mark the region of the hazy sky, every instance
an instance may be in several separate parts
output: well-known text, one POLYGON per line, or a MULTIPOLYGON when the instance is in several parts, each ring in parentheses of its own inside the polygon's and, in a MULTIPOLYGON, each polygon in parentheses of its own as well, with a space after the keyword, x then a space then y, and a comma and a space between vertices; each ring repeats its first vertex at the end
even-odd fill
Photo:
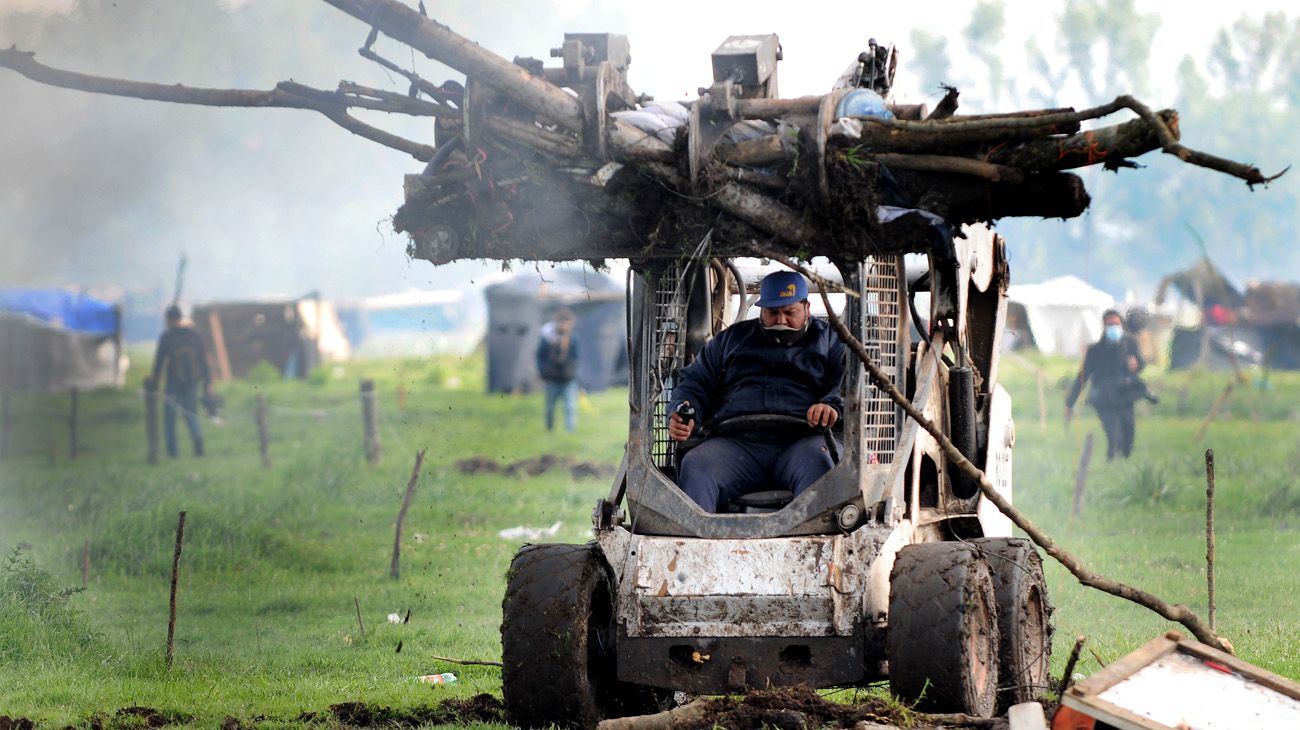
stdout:
MULTIPOLYGON (((495 269, 495 265, 467 264, 439 268, 405 259, 405 238, 393 233, 386 220, 401 202, 402 174, 418 171, 420 164, 400 153, 358 139, 313 112, 183 107, 44 88, 0 70, 0 96, 10 110, 0 120, 0 284, 114 286, 130 289, 170 288, 176 259, 183 251, 189 258, 188 300, 322 291, 328 296, 357 296, 420 287, 463 286, 495 269)), ((784 47, 779 83, 783 96, 823 93, 872 37, 899 45, 902 66, 895 90, 898 102, 936 101, 936 89, 919 89, 908 71, 908 34, 915 25, 948 36, 954 61, 961 64, 960 31, 969 19, 970 3, 938 0, 863 4, 815 2, 618 2, 583 0, 512 2, 425 0, 431 16, 499 54, 545 57, 566 30, 625 32, 632 42, 632 87, 661 99, 695 98, 695 89, 710 82, 709 53, 729 34, 777 32, 784 47)), ((224 87, 268 88, 287 78, 330 89, 340 78, 404 91, 403 83, 354 54, 366 35, 365 25, 323 3, 310 0, 98 0, 94 25, 70 23, 76 0, 0 0, 0 46, 17 45, 51 66, 144 80, 224 87), (18 16, 24 12, 45 13, 44 20, 18 16)), ((1138 1, 1139 10, 1160 14, 1152 105, 1166 106, 1174 68, 1185 54, 1199 55, 1217 30, 1242 15, 1289 9, 1283 0, 1199 4, 1193 13, 1185 3, 1138 1)), ((1010 65, 1018 64, 1026 40, 1051 25, 1061 3, 1008 0, 1008 34, 999 47, 1010 65)), ((395 43, 381 41, 382 51, 437 82, 455 74, 395 43)), ((378 116, 367 120, 431 143, 429 123, 378 116)), ((1066 97, 1062 102, 1081 107, 1107 100, 1066 97)), ((978 99, 980 89, 965 87, 962 99, 978 99)))

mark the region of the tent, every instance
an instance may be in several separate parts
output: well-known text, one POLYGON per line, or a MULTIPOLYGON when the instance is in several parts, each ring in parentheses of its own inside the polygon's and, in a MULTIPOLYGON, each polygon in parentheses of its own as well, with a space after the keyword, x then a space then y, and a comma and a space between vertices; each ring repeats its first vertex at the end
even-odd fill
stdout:
POLYGON ((56 288, 44 289, 13 288, 0 290, 0 388, 11 391, 50 390, 72 387, 88 388, 105 386, 120 387, 124 384, 127 362, 121 337, 121 306, 92 297, 81 291, 56 288))
POLYGON ((1077 277, 1067 275, 1035 284, 1013 285, 1008 288, 1007 339, 1015 347, 1035 347, 1042 352, 1080 358, 1088 345, 1101 337, 1102 314, 1116 303, 1112 296, 1093 287, 1077 277))
POLYGON ((459 290, 432 291, 412 290, 405 292, 371 297, 338 304, 339 315, 355 357, 428 356, 438 354, 468 354, 482 341, 486 328, 483 302, 478 293, 459 290))
POLYGON ((485 291, 488 314, 487 350, 488 392, 527 392, 541 388, 541 382, 536 371, 535 356, 541 326, 560 308, 567 307, 575 313, 574 337, 579 347, 578 383, 586 391, 597 391, 627 382, 626 325, 624 286, 607 275, 588 270, 557 268, 544 273, 528 272, 488 286, 485 291))
POLYGON ((303 377, 322 362, 347 360, 351 355, 351 349, 332 303, 313 297, 294 300, 215 303, 195 306, 192 317, 195 328, 203 337, 214 380, 224 380, 245 375, 264 360, 276 367, 285 378, 303 377))

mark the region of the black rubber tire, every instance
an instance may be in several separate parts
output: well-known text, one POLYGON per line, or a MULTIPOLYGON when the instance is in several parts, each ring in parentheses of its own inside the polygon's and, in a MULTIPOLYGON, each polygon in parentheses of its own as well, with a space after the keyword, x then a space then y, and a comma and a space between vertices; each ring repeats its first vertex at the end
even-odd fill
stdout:
POLYGON ((999 641, 995 591, 989 569, 974 547, 958 541, 909 545, 898 552, 890 577, 890 597, 886 648, 891 688, 895 695, 926 712, 958 712, 980 717, 992 717, 996 708, 999 641))
POLYGON ((503 602, 502 645, 502 675, 504 702, 511 721, 526 728, 551 726, 593 728, 601 719, 663 710, 672 697, 668 691, 620 682, 616 678, 613 605, 614 589, 609 570, 593 545, 526 545, 516 555, 507 574, 507 591, 503 602))
POLYGON ((1029 541, 1021 538, 982 538, 970 541, 983 552, 993 578, 998 610, 998 625, 1000 636, 998 709, 999 713, 1018 703, 1038 700, 1040 695, 1049 689, 1049 673, 1053 631, 1051 620, 1052 610, 1039 554, 1029 541))

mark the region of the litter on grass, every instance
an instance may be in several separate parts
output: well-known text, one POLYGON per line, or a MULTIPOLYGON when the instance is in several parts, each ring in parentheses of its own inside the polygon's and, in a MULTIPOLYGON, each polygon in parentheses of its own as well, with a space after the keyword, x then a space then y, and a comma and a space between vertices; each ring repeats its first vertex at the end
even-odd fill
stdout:
POLYGON ((528 540, 537 540, 543 538, 552 537, 557 534, 563 524, 560 520, 547 527, 535 527, 522 525, 504 529, 498 532, 498 536, 502 539, 511 540, 523 539, 528 540))

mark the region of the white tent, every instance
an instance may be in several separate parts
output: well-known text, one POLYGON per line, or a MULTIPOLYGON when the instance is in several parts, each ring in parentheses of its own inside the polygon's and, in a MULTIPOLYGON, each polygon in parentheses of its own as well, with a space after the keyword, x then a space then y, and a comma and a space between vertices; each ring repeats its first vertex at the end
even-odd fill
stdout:
POLYGON ((1013 285, 1008 288, 1009 318, 1014 319, 1018 309, 1022 310, 1033 344, 1042 352, 1073 357, 1080 357, 1088 345, 1100 338, 1102 327, 1102 314, 1116 302, 1112 296, 1093 287, 1077 277, 1067 275, 1035 284, 1013 285))

